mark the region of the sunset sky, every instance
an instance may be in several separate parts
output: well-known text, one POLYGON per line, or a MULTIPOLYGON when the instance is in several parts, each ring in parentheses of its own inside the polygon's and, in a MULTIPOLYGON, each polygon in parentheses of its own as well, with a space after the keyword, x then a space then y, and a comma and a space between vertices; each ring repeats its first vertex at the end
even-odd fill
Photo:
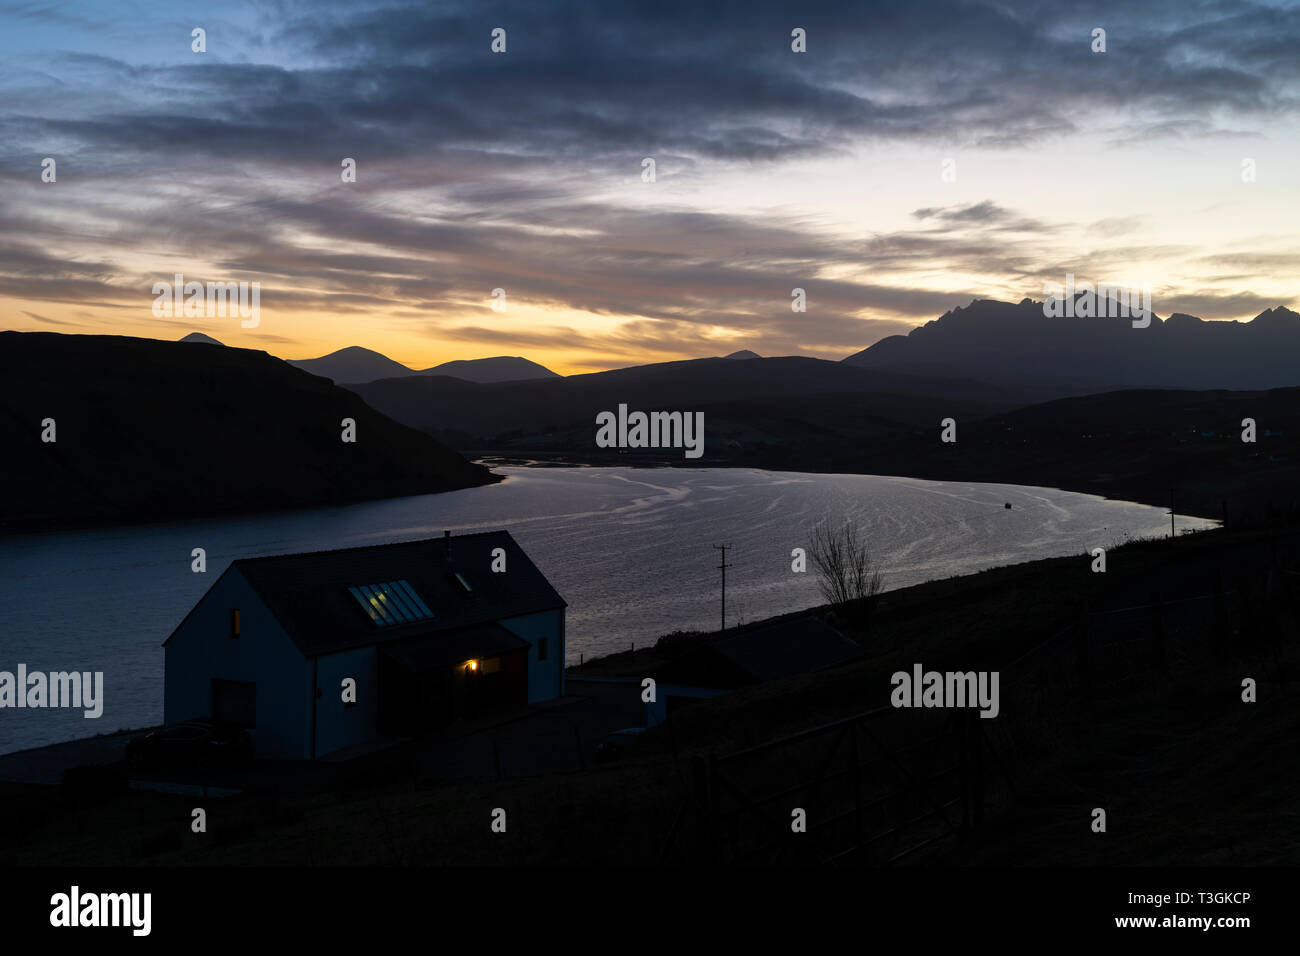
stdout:
POLYGON ((1294 4, 1244 3, 764 3, 364 3, 37 3, 0 3, 0 329, 178 338, 191 331, 297 360, 360 344, 418 369, 451 359, 521 354, 563 373, 736 351, 842 357, 976 298, 1043 298, 1043 283, 1079 279, 1151 285, 1153 310, 1236 320, 1300 299, 1300 13, 1294 4), (188 280, 261 282, 260 326, 243 330, 237 318, 154 318, 152 285, 180 273, 188 280), (807 289, 808 312, 791 312, 791 288, 807 289), (342 158, 356 158, 357 183, 341 182, 342 158), (57 160, 57 183, 41 182, 42 158, 57 160), (791 52, 793 28, 807 30, 807 53, 791 52), (1106 53, 1091 52, 1093 28, 1106 29, 1106 53), (191 52, 193 28, 206 30, 206 53, 191 52), (495 27, 506 29, 506 53, 490 51, 495 27), (657 182, 642 182, 643 158, 655 159, 657 182), (491 289, 506 290, 506 311, 491 309, 491 289), (941 178, 945 158, 955 161, 956 182, 941 178), (1243 182, 1243 160, 1253 160, 1257 181, 1243 182))

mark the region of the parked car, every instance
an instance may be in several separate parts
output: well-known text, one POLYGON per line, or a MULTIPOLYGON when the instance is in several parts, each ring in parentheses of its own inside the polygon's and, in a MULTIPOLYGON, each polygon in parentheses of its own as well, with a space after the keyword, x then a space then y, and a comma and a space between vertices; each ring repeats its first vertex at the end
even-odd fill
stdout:
POLYGON ((611 733, 598 743, 595 749, 595 758, 598 763, 609 762, 621 756, 629 745, 636 741, 640 735, 644 734, 646 728, 632 727, 618 730, 611 733))
POLYGON ((247 766, 252 761, 252 741, 247 731, 237 725, 209 718, 202 718, 170 725, 147 732, 130 740, 125 749, 126 762, 131 768, 182 769, 233 769, 247 766))

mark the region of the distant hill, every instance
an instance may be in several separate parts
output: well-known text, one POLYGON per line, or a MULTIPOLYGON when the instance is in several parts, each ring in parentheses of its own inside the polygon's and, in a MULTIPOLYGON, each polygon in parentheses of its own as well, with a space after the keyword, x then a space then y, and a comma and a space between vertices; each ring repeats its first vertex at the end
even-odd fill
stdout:
POLYGON ((199 332, 193 332, 178 340, 184 343, 192 343, 214 345, 224 347, 224 343, 222 343, 216 339, 199 332))
POLYGON ((824 470, 894 474, 945 480, 1010 483, 1062 488, 1167 507, 1172 490, 1176 511, 1219 518, 1225 501, 1233 518, 1296 510, 1300 501, 1300 387, 1256 391, 1124 390, 1055 400, 974 421, 956 417, 956 443, 940 442, 940 423, 835 450, 828 449, 823 460, 824 470), (1242 441, 1243 419, 1255 420, 1255 442, 1242 441))
POLYGON ((373 381, 377 379, 414 374, 411 369, 377 352, 358 346, 350 346, 315 359, 299 360, 286 360, 290 365, 316 375, 329 379, 337 384, 348 384, 373 381))
POLYGON ((723 357, 730 360, 744 360, 761 358, 761 356, 750 350, 738 350, 723 357))
POLYGON ((1300 315, 1283 307, 1267 310, 1249 322, 1209 322, 1181 313, 1164 320, 1154 316, 1149 328, 1133 328, 1129 318, 1047 318, 1042 303, 1027 299, 1015 305, 991 300, 975 300, 903 335, 890 336, 843 361, 860 368, 944 377, 958 376, 1013 388, 1035 388, 1043 398, 1076 395, 1123 388, 1268 389, 1300 384, 1300 315))
POLYGON ((493 476, 433 439, 382 416, 351 392, 292 367, 264 352, 233 348, 195 349, 183 343, 114 336, 0 332, 0 444, 6 449, 4 469, 0 469, 0 526, 10 529, 156 520, 210 514, 313 506, 456 489, 491 482, 493 476), (341 420, 356 420, 357 443, 341 442, 341 420), (43 420, 54 419, 56 442, 42 442, 43 420))
POLYGON ((367 383, 354 388, 369 404, 393 418, 434 435, 460 449, 551 451, 588 460, 619 461, 620 452, 594 448, 595 415, 624 403, 631 409, 706 412, 706 459, 733 458, 740 452, 771 454, 795 463, 813 441, 834 444, 936 422, 946 415, 959 413, 979 417, 1025 404, 1026 398, 988 385, 859 369, 843 363, 803 357, 783 357, 738 361, 715 358, 670 362, 545 380, 488 384, 472 383, 450 377, 410 376, 367 383))
POLYGON ((468 381, 485 383, 559 377, 556 373, 522 357, 502 356, 471 360, 454 360, 425 370, 414 370, 375 351, 353 345, 316 359, 288 360, 289 364, 342 385, 361 384, 381 379, 414 375, 451 376, 468 381))
POLYGON ((1001 389, 968 380, 926 377, 801 357, 736 360, 716 358, 650 365, 543 381, 482 385, 447 377, 403 377, 356 387, 370 405, 461 450, 508 457, 582 461, 593 464, 659 464, 760 467, 779 470, 872 474, 1055 487, 1159 505, 1167 505, 1172 488, 1178 511, 1219 518, 1224 500, 1235 517, 1285 509, 1300 499, 1300 387, 1258 391, 1120 390, 1038 403, 1025 396, 1041 389, 1001 389), (633 410, 703 411, 706 437, 704 458, 686 461, 680 450, 600 450, 594 443, 596 414, 621 403, 633 410), (1255 417, 1259 436, 1255 444, 1241 442, 1241 420, 1255 417), (945 417, 957 422, 957 443, 948 445, 939 439, 945 417))
POLYGON ((472 360, 454 360, 425 370, 419 374, 437 376, 442 375, 451 376, 472 382, 483 383, 560 378, 558 374, 541 365, 524 358, 515 356, 501 356, 472 360))

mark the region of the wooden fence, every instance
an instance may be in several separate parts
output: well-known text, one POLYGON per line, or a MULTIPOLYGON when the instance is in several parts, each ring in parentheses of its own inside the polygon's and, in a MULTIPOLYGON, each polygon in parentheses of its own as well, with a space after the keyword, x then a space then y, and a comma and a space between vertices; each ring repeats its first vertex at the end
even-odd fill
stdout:
POLYGON ((1051 737, 1051 725, 1071 700, 1083 703, 1127 680, 1148 680, 1168 673, 1172 658, 1205 660, 1231 653, 1238 642, 1277 646, 1300 626, 1300 571, 1274 566, 1265 573, 1236 576, 1228 588, 1222 567, 1214 574, 1210 593, 1165 597, 1157 584, 1145 601, 1112 608, 1091 609, 1000 671, 1001 713, 997 719, 981 719, 977 709, 901 709, 882 707, 729 754, 695 755, 690 762, 689 792, 663 844, 663 858, 722 864, 835 864, 888 865, 913 861, 943 841, 960 839, 982 823, 989 800, 1004 788, 1012 792, 1018 772, 1051 737), (802 832, 795 824, 799 810, 805 819, 802 832))
POLYGON ((827 863, 888 864, 901 862, 937 842, 966 833, 983 820, 988 754, 981 722, 975 710, 899 710, 883 707, 726 755, 696 755, 691 762, 692 791, 665 846, 665 857, 685 855, 695 861, 732 864, 827 863))

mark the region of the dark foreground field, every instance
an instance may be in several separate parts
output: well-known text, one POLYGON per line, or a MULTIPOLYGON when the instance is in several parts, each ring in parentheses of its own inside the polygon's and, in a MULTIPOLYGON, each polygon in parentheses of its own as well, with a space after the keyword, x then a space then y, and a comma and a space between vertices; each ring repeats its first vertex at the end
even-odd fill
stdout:
MULTIPOLYGON (((686 707, 618 764, 570 771, 441 780, 422 775, 398 751, 350 768, 350 778, 313 791, 272 786, 222 799, 127 791, 111 783, 54 787, 9 785, 0 792, 0 862, 19 865, 640 864, 717 862, 966 865, 1300 864, 1300 762, 1294 757, 1300 717, 1296 694, 1300 577, 1300 527, 1219 531, 1130 545, 1110 552, 1106 574, 1091 573, 1089 556, 1030 563, 892 592, 873 610, 819 611, 862 644, 864 657, 850 666, 758 685, 686 707), (889 707, 890 675, 917 663, 928 669, 996 669, 1001 677, 1001 713, 988 721, 954 710, 897 710, 889 707), (208 833, 190 833, 191 810, 207 808, 208 833), (806 811, 810 831, 791 834, 793 809, 806 811), (1257 703, 1241 700, 1246 677, 1257 682, 1257 703), (495 808, 506 810, 506 833, 490 829, 495 808), (1105 833, 1092 830, 1096 809, 1106 813, 1105 833)), ((672 673, 702 634, 596 662, 584 672, 639 676, 672 673)))

